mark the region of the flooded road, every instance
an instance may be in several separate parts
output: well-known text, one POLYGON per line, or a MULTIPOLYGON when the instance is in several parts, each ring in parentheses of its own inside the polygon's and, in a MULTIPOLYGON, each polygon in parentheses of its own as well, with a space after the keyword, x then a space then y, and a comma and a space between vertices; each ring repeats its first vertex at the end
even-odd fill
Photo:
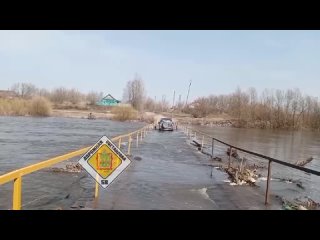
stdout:
MULTIPOLYGON (((212 162, 209 157, 197 151, 195 147, 188 144, 187 138, 181 131, 167 132, 150 131, 137 149, 136 144, 132 144, 132 164, 105 190, 100 189, 100 194, 97 200, 93 199, 95 181, 85 172, 77 173, 60 173, 50 172, 45 169, 23 177, 22 181, 23 187, 22 209, 79 209, 84 207, 98 209, 281 209, 274 197, 275 195, 290 196, 309 196, 320 203, 320 178, 273 164, 271 190, 273 205, 266 208, 264 204, 265 181, 259 182, 257 187, 241 186, 231 186, 225 182, 227 178, 226 174, 211 167, 212 162), (303 190, 295 184, 277 181, 277 177, 289 178, 302 181, 303 190)), ((96 120, 59 118, 0 117, 0 174, 93 144, 103 135, 111 137, 140 128, 145 124, 139 123, 123 123, 104 120, 96 120)), ((210 128, 198 126, 200 130, 205 131, 220 139, 240 147, 246 148, 282 160, 294 162, 313 156, 315 159, 305 167, 319 170, 319 134, 310 132, 306 133, 281 131, 216 128, 210 128)), ((12 202, 12 183, 0 185, 0 209, 10 209, 12 202)), ((215 145, 215 155, 225 155, 226 147, 215 145)), ((121 147, 126 148, 126 141, 121 147)), ((208 142, 208 152, 211 146, 208 142)), ((262 160, 251 159, 258 162, 262 160)))
POLYGON ((132 164, 106 190, 100 190, 99 198, 86 206, 88 209, 111 209, 120 210, 124 209, 137 210, 203 210, 238 209, 280 209, 279 204, 267 207, 264 206, 264 198, 263 193, 257 188, 252 188, 244 186, 240 188, 236 188, 225 183, 224 180, 228 178, 225 173, 211 168, 211 160, 205 155, 200 153, 187 143, 187 138, 181 131, 167 132, 151 131, 143 141, 140 147, 133 150, 132 164))
MULTIPOLYGON (((110 137, 129 132, 142 127, 144 123, 123 123, 106 120, 95 120, 68 118, 59 118, 5 117, 0 117, 0 174, 1 174, 69 152, 75 150, 94 144, 103 134, 110 137)), ((91 187, 95 184, 90 184, 91 178, 88 178, 86 174, 57 173, 47 172, 43 170, 26 176, 22 177, 23 191, 23 197, 22 201, 24 209, 32 208, 41 209, 54 209, 61 206, 67 206, 80 197, 88 197, 92 191, 91 187)), ((12 183, 8 183, 0 186, 0 209, 7 209, 11 208, 12 191, 12 183)))

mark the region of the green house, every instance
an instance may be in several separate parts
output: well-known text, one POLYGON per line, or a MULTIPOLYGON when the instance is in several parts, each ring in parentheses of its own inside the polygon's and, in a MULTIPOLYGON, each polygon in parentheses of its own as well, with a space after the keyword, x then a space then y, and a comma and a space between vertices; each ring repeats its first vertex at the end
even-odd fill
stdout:
POLYGON ((103 98, 99 101, 98 100, 97 105, 104 106, 114 106, 118 105, 121 101, 118 100, 113 97, 113 96, 109 94, 103 98))

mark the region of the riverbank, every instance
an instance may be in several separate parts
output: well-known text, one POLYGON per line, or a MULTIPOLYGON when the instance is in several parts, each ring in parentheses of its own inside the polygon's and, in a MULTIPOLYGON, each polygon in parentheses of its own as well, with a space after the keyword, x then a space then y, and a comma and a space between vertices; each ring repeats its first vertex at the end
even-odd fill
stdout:
POLYGON ((105 119, 112 120, 112 119, 114 115, 110 112, 103 112, 87 110, 67 109, 53 109, 52 112, 51 116, 54 117, 74 118, 88 118, 89 114, 92 113, 95 117, 97 119, 105 119))
POLYGON ((236 120, 231 118, 230 116, 226 114, 214 115, 209 115, 208 117, 202 118, 196 118, 191 115, 192 114, 178 113, 168 113, 168 115, 169 115, 176 119, 181 124, 201 125, 202 126, 210 126, 229 127, 234 127, 236 124, 236 120))
POLYGON ((320 132, 320 129, 316 129, 309 127, 302 126, 293 128, 294 127, 278 127, 272 124, 270 121, 264 120, 247 121, 247 120, 233 118, 227 114, 222 114, 214 115, 212 114, 202 118, 194 118, 191 114, 181 113, 168 113, 166 114, 172 116, 178 120, 180 124, 188 124, 197 126, 220 127, 226 128, 226 127, 230 128, 253 129, 265 129, 274 130, 297 131, 313 131, 320 132))
MULTIPOLYGON (((117 112, 112 110, 112 108, 108 109, 101 108, 97 107, 88 107, 86 108, 56 108, 50 109, 50 111, 47 115, 39 117, 49 117, 66 118, 87 119, 91 116, 95 119, 109 120, 120 121, 141 122, 152 123, 162 116, 161 114, 157 114, 152 112, 138 112, 129 118, 127 119, 123 119, 119 120, 117 117, 117 112)), ((0 105, 0 116, 21 117, 30 117, 39 116, 39 114, 33 114, 29 111, 30 107, 26 103, 28 102, 25 100, 19 100, 13 104, 7 105, 0 105), (18 105, 18 107, 14 106, 18 105)))

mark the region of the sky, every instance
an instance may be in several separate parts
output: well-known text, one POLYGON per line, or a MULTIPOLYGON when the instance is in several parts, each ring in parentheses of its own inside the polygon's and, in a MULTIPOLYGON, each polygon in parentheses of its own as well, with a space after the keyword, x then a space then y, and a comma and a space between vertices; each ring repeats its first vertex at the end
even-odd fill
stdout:
POLYGON ((0 89, 9 89, 14 83, 23 82, 33 83, 36 87, 51 89, 59 87, 74 88, 86 93, 92 91, 103 92, 105 95, 109 93, 121 100, 126 82, 133 79, 137 73, 143 79, 148 96, 159 99, 165 94, 167 101, 172 101, 174 90, 177 100, 181 94, 181 99, 185 101, 190 80, 192 81, 189 100, 212 94, 227 94, 232 92, 238 87, 244 90, 254 86, 260 93, 264 88, 285 90, 289 88, 298 88, 305 94, 319 97, 320 81, 320 31, 230 31, 201 31, 197 30, 191 31, 170 30, 166 31, 135 31, 42 31, 0 31, 0 89))

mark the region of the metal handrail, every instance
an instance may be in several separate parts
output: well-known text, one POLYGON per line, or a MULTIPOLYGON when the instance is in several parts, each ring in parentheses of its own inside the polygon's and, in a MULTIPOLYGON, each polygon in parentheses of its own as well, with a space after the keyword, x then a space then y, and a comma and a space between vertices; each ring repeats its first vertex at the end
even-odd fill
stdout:
MULTIPOLYGON (((212 147, 215 147, 214 146, 214 141, 216 141, 220 143, 230 147, 229 162, 229 168, 230 166, 230 160, 232 149, 236 149, 243 152, 268 160, 268 169, 267 186, 265 198, 265 204, 269 204, 269 191, 271 172, 271 163, 274 162, 284 166, 299 170, 308 173, 318 176, 320 176, 320 172, 315 170, 303 167, 290 163, 270 157, 262 154, 251 151, 238 147, 235 146, 225 142, 210 135, 199 130, 195 130, 190 128, 186 126, 184 126, 186 131, 189 132, 189 129, 190 130, 196 134, 208 137, 208 138, 212 139, 212 147)), ((210 157, 213 157, 213 148, 212 149, 212 156, 210 157)), ((202 148, 203 146, 203 139, 202 141, 202 148)))
MULTIPOLYGON (((13 181, 14 182, 13 187, 13 210, 20 210, 21 208, 22 176, 23 176, 53 165, 80 155, 88 151, 92 147, 90 146, 62 155, 34 164, 6 173, 0 176, 0 185, 13 181)), ((115 141, 119 141, 118 147, 121 148, 121 140, 124 138, 128 138, 129 141, 127 154, 130 154, 131 143, 132 135, 137 134, 137 147, 139 139, 138 136, 141 135, 141 141, 142 139, 142 135, 146 136, 146 131, 152 127, 151 125, 147 125, 142 128, 132 132, 115 137, 110 140, 115 141)), ((99 186, 96 182, 95 197, 99 196, 98 195, 98 188, 99 186)))
POLYGON ((221 143, 230 147, 249 154, 262 158, 278 163, 278 164, 293 168, 309 173, 319 176, 320 176, 320 172, 310 169, 295 165, 291 163, 286 162, 281 160, 276 159, 262 154, 254 152, 238 147, 232 145, 222 141, 207 134, 197 130, 192 130, 195 132, 199 133, 204 136, 206 136, 215 140, 216 141, 221 143))

